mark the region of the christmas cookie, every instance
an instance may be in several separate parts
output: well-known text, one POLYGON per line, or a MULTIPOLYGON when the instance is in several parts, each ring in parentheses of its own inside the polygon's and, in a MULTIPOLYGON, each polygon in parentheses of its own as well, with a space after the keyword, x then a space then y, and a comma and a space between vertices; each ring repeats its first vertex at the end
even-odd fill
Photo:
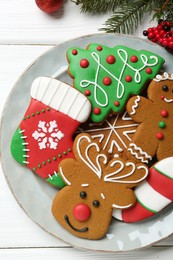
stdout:
POLYGON ((128 147, 127 152, 127 157, 135 159, 135 160, 147 163, 156 155, 158 161, 168 157, 173 156, 173 134, 172 136, 173 128, 173 74, 164 73, 163 75, 158 75, 150 84, 147 90, 148 92, 148 98, 140 96, 135 96, 130 99, 127 104, 127 110, 129 114, 135 122, 140 123, 128 147))
POLYGON ((78 91, 69 85, 52 78, 46 77, 40 77, 35 79, 31 87, 31 101, 22 121, 14 134, 11 143, 11 152, 15 160, 19 163, 27 167, 46 180, 50 183, 56 186, 63 186, 63 182, 57 173, 59 163, 62 159, 72 157, 74 156, 72 151, 73 137, 72 139, 74 133, 81 123, 85 122, 90 115, 91 107, 90 103, 86 97, 78 91))
POLYGON ((173 161, 173 157, 169 157, 156 163, 149 169, 149 173, 147 179, 142 183, 134 189, 137 200, 136 204, 132 208, 121 211, 113 210, 113 216, 114 217, 125 222, 135 222, 143 220, 155 215, 155 214, 159 212, 163 209, 173 201, 173 173, 172 169, 173 161))
POLYGON ((95 123, 90 120, 85 123, 80 125, 77 132, 75 133, 89 133, 94 140, 98 140, 100 143, 103 150, 107 151, 111 158, 112 157, 123 157, 124 150, 126 149, 134 134, 138 125, 137 123, 133 121, 131 117, 128 115, 126 111, 120 114, 116 115, 114 115, 114 114, 107 117, 103 122, 99 123, 95 123))
POLYGON ((75 139, 73 146, 74 159, 65 159, 59 163, 59 171, 63 179, 67 186, 60 190, 56 195, 53 201, 52 208, 52 213, 56 220, 66 229, 74 235, 82 238, 93 239, 100 239, 106 234, 112 218, 112 209, 126 209, 131 207, 135 204, 136 198, 132 188, 136 186, 146 178, 148 173, 148 169, 143 163, 135 164, 130 160, 126 161, 121 158, 115 158, 109 161, 109 159, 105 152, 100 149, 100 144, 93 140, 89 134, 79 134, 75 139))
POLYGON ((69 67, 68 71, 70 76, 74 78, 74 86, 81 92, 91 101, 92 107, 91 119, 95 122, 101 122, 107 117, 110 112, 116 113, 120 113, 124 108, 128 99, 132 95, 138 95, 144 87, 147 81, 154 78, 159 71, 164 62, 163 58, 151 52, 144 50, 139 51, 123 46, 116 46, 113 48, 98 44, 90 44, 87 49, 75 48, 69 48, 67 52, 67 58, 69 63, 69 67))

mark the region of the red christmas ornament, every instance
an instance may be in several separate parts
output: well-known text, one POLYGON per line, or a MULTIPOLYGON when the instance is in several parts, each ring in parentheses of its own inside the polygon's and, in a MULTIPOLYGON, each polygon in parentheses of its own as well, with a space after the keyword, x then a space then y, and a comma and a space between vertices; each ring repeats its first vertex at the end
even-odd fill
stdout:
POLYGON ((49 14, 56 12, 63 4, 64 1, 62 0, 35 0, 35 2, 39 9, 49 14))

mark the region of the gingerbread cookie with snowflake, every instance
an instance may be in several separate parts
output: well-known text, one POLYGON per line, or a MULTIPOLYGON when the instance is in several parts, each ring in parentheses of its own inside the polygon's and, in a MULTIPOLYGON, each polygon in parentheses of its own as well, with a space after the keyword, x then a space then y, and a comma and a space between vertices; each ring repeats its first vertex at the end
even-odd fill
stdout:
POLYGON ((130 117, 126 111, 122 113, 117 115, 111 115, 106 118, 103 122, 99 123, 95 123, 91 121, 87 121, 86 123, 80 125, 76 133, 89 133, 93 139, 98 141, 101 145, 102 149, 107 152, 110 156, 110 158, 117 157, 123 157, 124 153, 124 151, 127 147, 136 131, 138 124, 139 123, 134 122, 132 118, 130 117))
POLYGON ((154 78, 159 71, 164 61, 162 57, 146 50, 135 50, 125 46, 116 46, 112 48, 98 44, 90 44, 87 49, 75 48, 69 48, 67 52, 67 58, 69 63, 69 67, 68 71, 70 76, 74 79, 74 86, 88 98, 92 105, 91 120, 95 122, 101 122, 111 113, 121 113, 125 107, 126 103, 130 96, 139 94, 144 87, 148 80, 154 78))
POLYGON ((12 155, 16 161, 30 169, 47 181, 55 186, 63 186, 62 180, 58 175, 58 166, 61 160, 65 158, 73 158, 72 146, 73 144, 73 134, 82 122, 84 122, 88 119, 91 109, 90 103, 86 97, 78 91, 69 85, 52 78, 46 77, 40 77, 35 79, 31 87, 31 100, 28 108, 22 120, 12 138, 11 145, 11 151, 12 155))

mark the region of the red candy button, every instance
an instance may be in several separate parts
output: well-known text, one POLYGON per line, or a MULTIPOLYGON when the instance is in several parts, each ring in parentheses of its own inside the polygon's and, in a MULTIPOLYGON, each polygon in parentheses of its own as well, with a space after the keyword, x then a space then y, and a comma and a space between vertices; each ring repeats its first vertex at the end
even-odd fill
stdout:
POLYGON ((72 52, 73 55, 77 55, 78 53, 79 52, 75 49, 73 49, 72 52))
POLYGON ((111 84, 112 82, 112 81, 109 77, 105 77, 103 80, 103 84, 107 86, 111 84))
POLYGON ((168 111, 164 110, 161 111, 161 116, 163 117, 167 117, 168 115, 168 111))
POLYGON ((147 74, 151 74, 152 73, 152 69, 150 68, 146 68, 146 72, 147 74))
POLYGON ((95 108, 94 108, 93 112, 95 113, 93 114, 99 115, 101 113, 101 109, 97 107, 95 108))
POLYGON ((82 59, 80 62, 80 66, 83 68, 87 68, 89 65, 89 61, 86 59, 82 59))
POLYGON ((130 61, 134 63, 136 63, 138 61, 138 57, 134 55, 130 57, 130 61))
POLYGON ((115 101, 114 104, 117 108, 120 104, 119 101, 115 101))
POLYGON ((86 90, 85 93, 86 96, 90 96, 91 95, 91 91, 90 90, 86 90))
POLYGON ((84 222, 82 221, 87 221, 89 218, 91 214, 91 211, 88 205, 82 203, 77 205, 76 205, 73 210, 73 214, 75 218, 79 221, 84 222))
POLYGON ((162 140, 164 137, 165 136, 161 133, 157 133, 156 136, 156 137, 158 140, 162 140))
POLYGON ((113 55, 109 55, 106 59, 107 63, 110 64, 114 64, 115 62, 115 57, 113 55))
POLYGON ((129 75, 128 74, 125 78, 126 83, 127 82, 131 82, 132 81, 132 77, 129 75))

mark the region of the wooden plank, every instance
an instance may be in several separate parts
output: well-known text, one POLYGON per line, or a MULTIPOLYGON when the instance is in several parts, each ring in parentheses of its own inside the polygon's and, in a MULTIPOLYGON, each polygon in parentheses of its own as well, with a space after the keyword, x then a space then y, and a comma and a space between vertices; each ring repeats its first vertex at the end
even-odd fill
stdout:
POLYGON ((57 13, 50 15, 43 12, 36 6, 35 1, 27 1, 19 0, 17 1, 11 0, 9 5, 9 1, 1 1, 0 16, 0 44, 13 43, 28 43, 26 44, 33 43, 59 43, 70 39, 71 38, 77 37, 89 34, 98 33, 98 28, 101 28, 103 23, 110 15, 110 14, 93 15, 84 13, 81 13, 79 6, 75 5, 72 1, 64 1, 64 5, 57 13))
POLYGON ((79 250, 72 248, 54 248, 22 249, 1 249, 0 252, 0 259, 7 260, 23 260, 32 259, 47 260, 47 259, 51 260, 65 258, 67 259, 74 260, 88 259, 93 260, 107 259, 112 260, 110 259, 119 260, 142 260, 146 259, 153 260, 160 260, 164 259, 168 260, 172 260, 173 251, 173 247, 165 248, 160 247, 158 248, 150 248, 143 251, 115 253, 104 253, 84 251, 79 250))

